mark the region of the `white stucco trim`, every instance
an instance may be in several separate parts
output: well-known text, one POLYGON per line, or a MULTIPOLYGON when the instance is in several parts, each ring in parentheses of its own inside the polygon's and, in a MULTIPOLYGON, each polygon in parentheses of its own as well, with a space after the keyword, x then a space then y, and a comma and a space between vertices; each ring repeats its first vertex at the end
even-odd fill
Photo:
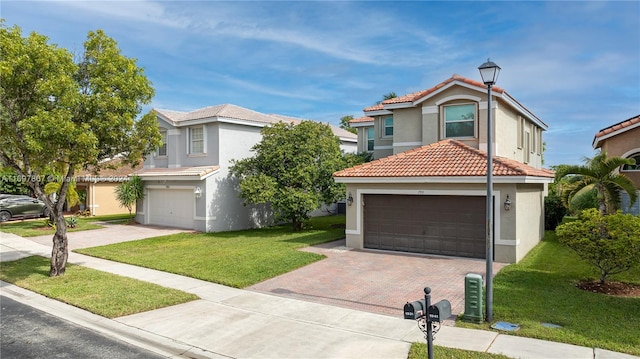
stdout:
POLYGON ((215 216, 208 216, 204 217, 200 216, 195 216, 194 218, 195 220, 206 221, 213 221, 217 220, 217 217, 215 216))
POLYGON ((638 127, 640 127, 640 122, 637 123, 623 128, 619 129, 595 139, 593 143, 593 149, 597 148, 598 143, 607 139, 613 137, 622 133, 638 127))
POLYGON ((497 239, 496 237, 495 242, 496 245, 513 246, 517 246, 520 244, 520 240, 518 239, 513 240, 511 239, 497 239))
POLYGON ((389 115, 393 114, 393 112, 388 110, 375 110, 373 111, 365 111, 366 116, 370 116, 368 117, 374 116, 385 115, 389 115))
MULTIPOLYGON (((384 184, 401 183, 482 183, 486 183, 486 176, 458 176, 440 176, 438 177, 334 177, 334 180, 338 183, 380 183, 384 184)), ((494 176, 492 180, 495 183, 552 183, 554 179, 545 177, 521 176, 494 176)))
MULTIPOLYGON (((354 199, 356 210, 356 229, 346 229, 344 234, 351 235, 362 235, 363 211, 363 206, 367 204, 363 202, 363 195, 368 194, 417 195, 431 196, 435 195, 454 196, 486 196, 487 192, 483 190, 432 190, 410 189, 373 189, 361 188, 356 190, 356 195, 354 199)), ((500 235, 501 219, 499 205, 494 206, 494 244, 507 245, 512 245, 510 240, 502 240, 500 235)), ((502 203, 501 192, 494 190, 493 193, 496 205, 502 203)))
POLYGON ((370 120, 372 121, 360 122, 359 122, 351 124, 349 125, 353 128, 368 127, 373 127, 374 125, 374 120, 370 120))
POLYGON ((382 150, 393 149, 393 146, 391 145, 379 146, 375 146, 374 144, 374 150, 382 150))
POLYGON ((463 99, 465 100, 469 100, 480 103, 481 99, 480 97, 464 94, 457 94, 459 95, 455 95, 449 96, 437 101, 436 104, 438 106, 450 101, 463 99))
POLYGON ((168 129, 167 131, 167 135, 170 136, 180 135, 181 131, 180 129, 168 129))
MULTIPOLYGON (((640 153, 640 146, 639 148, 635 148, 630 150, 626 152, 619 157, 623 158, 628 158, 628 156, 629 156, 636 153, 640 153)), ((640 126, 640 123, 638 123, 639 124, 640 126)))
POLYGON ((422 146, 422 142, 394 142, 393 145, 393 147, 405 147, 418 146, 422 146))

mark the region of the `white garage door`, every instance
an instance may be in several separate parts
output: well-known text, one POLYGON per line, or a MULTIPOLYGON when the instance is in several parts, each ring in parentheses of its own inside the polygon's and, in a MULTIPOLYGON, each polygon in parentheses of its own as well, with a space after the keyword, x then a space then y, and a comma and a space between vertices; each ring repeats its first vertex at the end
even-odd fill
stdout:
POLYGON ((189 189, 150 189, 148 193, 149 217, 149 224, 159 225, 173 227, 192 229, 194 228, 194 197, 193 190, 189 189))

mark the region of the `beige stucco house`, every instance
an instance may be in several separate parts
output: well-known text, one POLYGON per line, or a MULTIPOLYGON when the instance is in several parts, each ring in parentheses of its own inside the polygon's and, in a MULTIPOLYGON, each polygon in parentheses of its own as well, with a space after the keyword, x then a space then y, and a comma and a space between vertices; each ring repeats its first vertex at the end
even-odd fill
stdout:
MULTIPOLYGON (((346 246, 476 258, 486 258, 486 204, 487 120, 487 87, 480 82, 455 75, 431 88, 384 101, 377 105, 363 109, 365 116, 351 121, 351 126, 358 129, 358 151, 372 151, 375 161, 334 173, 335 181, 346 184, 347 200, 346 246)), ((492 99, 493 127, 492 132, 494 200, 494 260, 501 262, 517 262, 544 237, 544 198, 555 174, 542 168, 542 135, 548 126, 503 89, 494 86, 492 99)))
MULTIPOLYGON (((594 137, 593 142, 593 149, 600 149, 605 152, 610 156, 635 159, 636 165, 625 165, 620 169, 620 173, 623 173, 633 181, 638 189, 638 194, 640 197, 640 115, 638 115, 600 130, 594 137)), ((621 194, 622 200, 622 208, 623 212, 640 215, 640 200, 630 207, 629 198, 628 193, 624 192, 621 194)))
POLYGON ((84 198, 81 198, 80 204, 73 209, 78 210, 83 208, 89 211, 91 216, 129 213, 127 208, 121 207, 116 198, 115 192, 115 188, 124 181, 128 180, 128 176, 136 170, 129 166, 122 166, 119 159, 114 159, 109 161, 107 167, 98 172, 91 170, 82 170, 76 177, 76 187, 79 193, 85 193, 84 198))

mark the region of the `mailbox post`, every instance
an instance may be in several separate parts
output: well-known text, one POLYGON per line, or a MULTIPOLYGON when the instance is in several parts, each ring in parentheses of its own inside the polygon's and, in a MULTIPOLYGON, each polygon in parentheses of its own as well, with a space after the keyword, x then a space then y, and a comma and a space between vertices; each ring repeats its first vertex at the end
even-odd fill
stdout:
POLYGON ((431 308, 431 296, 430 294, 431 290, 429 287, 424 288, 425 297, 425 301, 427 310, 426 317, 427 315, 426 322, 426 329, 427 349, 428 359, 433 359, 433 331, 431 319, 431 314, 429 313, 431 308))
POLYGON ((442 322, 451 316, 451 303, 447 300, 442 300, 431 306, 431 289, 425 286, 424 291, 425 295, 424 300, 420 300, 409 303, 408 301, 404 307, 404 319, 410 319, 417 320, 419 328, 425 335, 427 342, 427 349, 428 359, 433 359, 433 343, 434 335, 440 328, 442 322), (434 324, 438 324, 435 329, 433 328, 434 324))

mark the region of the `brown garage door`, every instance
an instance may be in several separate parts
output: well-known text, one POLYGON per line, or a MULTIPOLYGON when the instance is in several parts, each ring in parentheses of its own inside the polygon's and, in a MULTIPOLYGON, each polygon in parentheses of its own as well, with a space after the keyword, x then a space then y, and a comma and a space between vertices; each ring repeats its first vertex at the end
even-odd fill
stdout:
POLYGON ((364 247, 368 248, 421 253, 479 258, 486 258, 485 241, 485 218, 486 204, 484 196, 434 196, 412 195, 372 195, 364 195, 364 247))

